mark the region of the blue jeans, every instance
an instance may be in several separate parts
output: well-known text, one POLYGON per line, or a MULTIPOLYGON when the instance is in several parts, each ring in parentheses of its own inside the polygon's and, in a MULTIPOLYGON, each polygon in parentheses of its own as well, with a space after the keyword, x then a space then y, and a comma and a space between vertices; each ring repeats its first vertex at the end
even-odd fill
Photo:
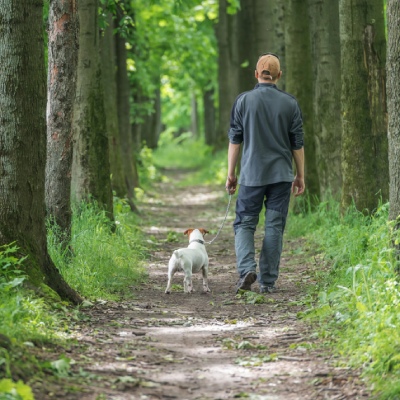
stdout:
POLYGON ((263 204, 265 205, 265 232, 260 255, 258 281, 261 286, 273 286, 279 275, 279 267, 282 250, 283 235, 285 227, 289 204, 292 182, 282 182, 258 187, 252 187, 240 185, 236 207, 236 218, 233 225, 235 233, 235 247, 237 262, 237 268, 240 278, 250 271, 256 271, 254 236, 263 204))

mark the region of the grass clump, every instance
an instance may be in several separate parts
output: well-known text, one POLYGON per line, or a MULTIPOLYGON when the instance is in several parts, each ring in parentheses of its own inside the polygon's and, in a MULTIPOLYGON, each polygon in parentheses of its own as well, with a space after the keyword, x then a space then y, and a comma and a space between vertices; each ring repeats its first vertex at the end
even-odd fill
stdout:
POLYGON ((394 224, 388 221, 388 204, 382 204, 373 215, 366 216, 352 207, 341 217, 339 211, 339 204, 332 200, 321 204, 312 211, 306 206, 296 214, 290 215, 288 226, 288 235, 305 234, 307 239, 320 254, 319 263, 319 282, 315 290, 317 301, 315 307, 304 314, 304 316, 318 319, 322 322, 320 334, 331 339, 337 348, 337 352, 348 358, 351 365, 362 368, 374 391, 379 399, 400 399, 400 315, 399 311, 400 299, 400 282, 398 274, 398 264, 394 244, 400 242, 400 233, 394 229, 394 224))
POLYGON ((146 249, 143 245, 144 240, 138 226, 137 218, 130 210, 128 205, 120 199, 115 199, 115 227, 103 210, 97 207, 95 203, 83 203, 74 210, 73 217, 71 241, 68 247, 59 240, 60 234, 58 228, 53 225, 49 226, 48 233, 49 252, 53 260, 61 272, 65 280, 82 295, 89 299, 103 299, 116 300, 131 294, 131 287, 145 279, 146 275, 142 262, 146 255, 146 249))

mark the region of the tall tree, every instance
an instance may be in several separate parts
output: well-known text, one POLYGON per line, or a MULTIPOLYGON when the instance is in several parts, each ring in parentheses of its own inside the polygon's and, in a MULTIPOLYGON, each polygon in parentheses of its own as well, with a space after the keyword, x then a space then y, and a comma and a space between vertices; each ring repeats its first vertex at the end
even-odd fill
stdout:
POLYGON ((98 15, 98 0, 80 0, 78 14, 79 12, 80 27, 76 98, 74 110, 74 143, 72 173, 72 197, 75 202, 94 200, 108 212, 109 217, 113 220, 113 211, 109 156, 108 139, 106 131, 106 126, 100 62, 98 15))
MULTIPOLYGON (((280 0, 268 0, 268 8, 272 12, 268 12, 266 17, 265 24, 267 27, 267 34, 270 39, 268 44, 268 48, 263 50, 262 52, 268 51, 273 53, 279 55, 281 68, 282 71, 286 71, 285 44, 285 29, 284 25, 285 3, 280 0)), ((282 90, 286 90, 286 73, 283 73, 277 85, 282 90)))
MULTIPOLYGON (((400 11, 400 2, 397 0, 387 0, 387 7, 388 44, 387 51, 387 84, 388 116, 389 165, 390 175, 390 207, 389 220, 396 220, 400 215, 400 116, 399 112, 400 108, 400 11)), ((400 220, 396 226, 400 227, 400 220)))
POLYGON ((106 115, 106 128, 108 136, 110 168, 112 177, 111 182, 113 189, 120 198, 124 197, 127 193, 124 174, 122 158, 122 150, 120 141, 119 130, 117 103, 116 68, 116 62, 115 39, 113 32, 114 28, 112 15, 109 11, 106 15, 106 27, 100 40, 101 58, 102 76, 104 95, 104 108, 106 115))
POLYGON ((272 14, 269 7, 266 7, 268 1, 264 0, 242 0, 240 9, 237 13, 238 27, 237 42, 237 46, 239 54, 239 63, 241 68, 239 74, 239 92, 242 92, 253 89, 257 82, 254 75, 255 68, 259 54, 273 51, 269 48, 273 41, 273 34, 269 33, 273 30, 272 21, 272 14))
POLYGON ((353 202, 359 211, 371 212, 377 207, 380 193, 385 201, 388 197, 388 164, 385 77, 386 46, 383 7, 383 0, 339 0, 341 55, 341 96, 343 133, 342 140, 342 165, 343 177, 342 198, 341 202, 344 210, 353 202))
POLYGON ((216 146, 219 148, 225 148, 227 144, 227 134, 229 125, 231 109, 235 99, 239 92, 238 81, 239 83, 239 64, 237 42, 237 14, 229 10, 229 5, 228 0, 219 0, 218 21, 216 29, 216 33, 218 44, 218 88, 219 108, 216 139, 216 146))
POLYGON ((75 98, 76 72, 78 56, 78 22, 77 5, 75 0, 51 0, 49 12, 48 49, 47 115, 47 156, 45 193, 47 211, 64 233, 66 242, 70 236, 71 224, 71 178, 72 156, 72 138, 73 106, 75 98))
POLYGON ((1 25, 0 46, 0 63, 2 70, 0 77, 0 107, 1 111, 0 140, 0 244, 3 245, 16 241, 22 253, 29 255, 30 262, 27 271, 33 283, 39 286, 44 282, 58 293, 61 297, 78 304, 82 300, 78 294, 68 286, 51 260, 47 250, 45 219, 45 172, 46 150, 46 84, 42 22, 43 0, 0 0, 0 17, 1 25))
POLYGON ((321 199, 325 199, 331 192, 339 201, 341 190, 341 135, 340 92, 341 88, 339 22, 339 13, 338 0, 309 0, 312 59, 313 77, 313 127, 316 143, 316 162, 320 187, 321 199))
MULTIPOLYGON (((120 30, 115 36, 116 42, 117 77, 117 93, 118 119, 120 138, 122 149, 125 178, 125 182, 127 190, 127 197, 132 210, 135 211, 137 210, 133 202, 134 196, 134 189, 139 186, 139 176, 138 176, 136 159, 132 143, 132 131, 130 117, 130 87, 127 72, 127 63, 126 40, 120 30)), ((123 17, 123 10, 118 6, 117 14, 116 27, 120 25, 119 23, 123 17)))
POLYGON ((296 97, 300 105, 302 111, 303 117, 305 140, 305 160, 306 180, 307 190, 310 195, 319 197, 320 193, 318 175, 316 166, 315 145, 315 140, 313 128, 312 89, 313 76, 312 71, 311 52, 309 34, 308 10, 307 3, 302 0, 289 0, 285 9, 285 44, 286 66, 286 83, 287 91, 296 97))

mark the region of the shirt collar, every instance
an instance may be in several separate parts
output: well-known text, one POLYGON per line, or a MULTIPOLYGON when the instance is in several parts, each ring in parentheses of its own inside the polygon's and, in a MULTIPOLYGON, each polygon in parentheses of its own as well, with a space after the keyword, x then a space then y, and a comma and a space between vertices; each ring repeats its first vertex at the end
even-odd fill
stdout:
POLYGON ((258 83, 255 85, 255 89, 261 87, 272 87, 276 88, 276 84, 270 83, 258 83))

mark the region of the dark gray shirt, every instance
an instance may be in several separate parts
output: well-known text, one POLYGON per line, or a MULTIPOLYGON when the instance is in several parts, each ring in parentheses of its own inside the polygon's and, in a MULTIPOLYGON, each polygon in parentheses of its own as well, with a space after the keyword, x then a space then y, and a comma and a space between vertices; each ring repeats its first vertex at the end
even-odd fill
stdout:
POLYGON ((243 150, 241 162, 241 170, 239 183, 248 186, 261 186, 281 182, 292 182, 294 178, 292 166, 292 150, 302 149, 303 144, 302 113, 295 98, 289 94, 278 89, 275 84, 263 83, 258 83, 253 90, 239 94, 232 108, 229 136, 229 141, 234 144, 243 143, 243 150))

